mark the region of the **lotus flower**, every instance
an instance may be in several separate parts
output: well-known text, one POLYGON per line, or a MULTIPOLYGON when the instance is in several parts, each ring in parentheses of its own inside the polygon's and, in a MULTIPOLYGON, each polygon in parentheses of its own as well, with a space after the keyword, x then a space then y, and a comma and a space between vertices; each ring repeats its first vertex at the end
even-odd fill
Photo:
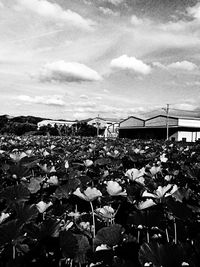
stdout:
POLYGON ((0 224, 7 219, 10 215, 11 214, 7 213, 2 212, 0 218, 0 224))
POLYGON ((161 166, 152 166, 150 170, 151 173, 154 177, 157 173, 161 172, 161 166))
POLYGON ((97 188, 93 187, 94 188, 88 187, 87 189, 83 191, 83 194, 80 189, 81 188, 77 188, 73 193, 75 195, 81 198, 82 199, 90 202, 97 198, 102 196, 102 194, 97 188))
POLYGON ((84 161, 84 165, 87 167, 89 167, 93 165, 93 161, 88 159, 84 161))
POLYGON ((58 185, 59 181, 58 183, 58 177, 54 175, 55 176, 51 176, 47 181, 47 183, 48 183, 52 185, 58 185))
POLYGON ((168 160, 168 158, 167 158, 165 153, 160 156, 160 161, 166 163, 168 160))
POLYGON ((146 199, 148 200, 138 203, 137 208, 140 210, 146 209, 155 205, 157 204, 151 199, 146 199))
POLYGON ((11 159, 16 162, 20 161, 21 159, 27 156, 26 153, 22 152, 23 153, 19 152, 13 152, 15 153, 11 153, 10 156, 11 159))
POLYGON ((145 168, 140 169, 142 170, 135 169, 137 168, 133 168, 126 171, 128 172, 125 173, 125 177, 126 175, 130 180, 135 181, 139 183, 144 184, 144 180, 145 181, 143 177, 143 176, 145 173, 145 168))
POLYGON ((51 154, 45 150, 43 153, 44 158, 45 157, 51 154))
POLYGON ((97 208, 96 211, 97 214, 105 219, 113 219, 115 215, 115 212, 113 208, 109 206, 105 206, 102 208, 97 208))
POLYGON ((107 182, 107 186, 106 188, 109 195, 114 196, 125 196, 127 195, 126 191, 122 191, 122 187, 120 186, 118 182, 114 181, 109 181, 107 182))
POLYGON ((36 204, 36 206, 38 210, 40 213, 43 213, 52 205, 54 204, 52 202, 46 203, 44 201, 40 201, 40 202, 36 204))
POLYGON ((68 169, 69 167, 69 163, 67 159, 65 163, 65 168, 68 169))
POLYGON ((46 173, 56 172, 55 167, 53 166, 47 166, 46 162, 45 164, 42 165, 38 164, 39 167, 46 173))
POLYGON ((178 189, 177 185, 168 184, 167 186, 161 187, 163 186, 158 186, 158 188, 154 191, 156 192, 152 194, 152 193, 147 192, 147 190, 144 191, 142 196, 145 197, 151 198, 155 198, 159 199, 165 197, 167 197, 171 195, 178 190, 178 189))
POLYGON ((112 249, 110 248, 105 244, 101 244, 99 247, 98 245, 95 251, 97 251, 95 252, 104 250, 108 250, 112 249))

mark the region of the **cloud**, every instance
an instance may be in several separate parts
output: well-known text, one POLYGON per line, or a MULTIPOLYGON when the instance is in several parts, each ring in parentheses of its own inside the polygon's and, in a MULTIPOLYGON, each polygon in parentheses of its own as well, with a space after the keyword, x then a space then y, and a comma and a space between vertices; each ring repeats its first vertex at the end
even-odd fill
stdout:
POLYGON ((194 18, 200 20, 200 3, 198 2, 195 6, 191 7, 188 7, 187 10, 188 14, 194 18))
POLYGON ((4 8, 4 4, 0 1, 0 8, 4 8))
POLYGON ((101 7, 99 7, 99 9, 104 15, 117 16, 119 15, 119 12, 116 12, 109 8, 101 7))
POLYGON ((123 55, 119 57, 112 60, 110 64, 112 68, 114 68, 124 70, 129 70, 133 71, 137 73, 146 75, 150 73, 151 71, 151 67, 140 60, 135 58, 136 57, 128 57, 127 55, 123 55))
POLYGON ((141 19, 134 15, 132 15, 131 19, 131 23, 135 26, 137 26, 142 25, 145 21, 141 19))
POLYGON ((61 61, 57 61, 52 63, 47 64, 40 70, 39 77, 40 81, 44 81, 43 82, 47 81, 52 82, 50 81, 67 82, 81 82, 86 81, 90 82, 95 81, 100 81, 102 78, 96 71, 90 68, 83 64, 75 62, 66 62, 62 60, 61 61))
POLYGON ((62 100, 62 96, 57 95, 49 96, 36 96, 32 97, 27 95, 21 95, 17 97, 18 100, 23 101, 29 103, 42 104, 47 105, 64 106, 65 104, 66 103, 62 100))
POLYGON ((56 3, 52 3, 46 0, 17 0, 20 5, 24 8, 29 10, 43 17, 51 19, 58 21, 61 21, 65 23, 69 23, 72 25, 82 29, 91 30, 95 23, 91 20, 83 18, 82 16, 77 13, 70 10, 71 9, 65 10, 62 7, 56 3))
POLYGON ((177 69, 189 71, 193 71, 193 70, 197 69, 197 65, 191 62, 187 61, 180 61, 182 62, 177 62, 169 64, 167 67, 168 68, 173 69, 177 69))
POLYGON ((86 95, 80 95, 81 100, 82 99, 86 99, 86 100, 90 98, 86 95))
POLYGON ((118 5, 122 3, 123 2, 125 1, 123 0, 104 0, 104 1, 112 4, 117 6, 118 5))
POLYGON ((178 62, 174 62, 170 64, 166 65, 161 64, 163 63, 157 62, 153 62, 152 66, 153 65, 155 67, 167 70, 172 70, 170 69, 175 70, 176 68, 176 70, 193 71, 197 69, 198 69, 197 65, 189 61, 183 60, 185 61, 178 62))
POLYGON ((72 102, 71 105, 75 106, 76 110, 78 108, 91 108, 91 109, 95 107, 96 107, 96 103, 92 101, 86 101, 84 102, 80 101, 82 102, 76 101, 78 102, 72 102))

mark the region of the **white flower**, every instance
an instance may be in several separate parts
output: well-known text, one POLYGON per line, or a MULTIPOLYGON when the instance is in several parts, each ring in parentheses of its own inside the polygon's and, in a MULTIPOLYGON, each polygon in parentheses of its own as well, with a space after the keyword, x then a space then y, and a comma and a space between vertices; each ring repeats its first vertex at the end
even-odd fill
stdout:
POLYGON ((44 158, 45 157, 51 154, 45 150, 43 153, 44 158))
POLYGON ((166 163, 168 160, 168 158, 167 158, 165 153, 163 153, 160 157, 160 161, 166 163))
POLYGON ((150 262, 146 262, 144 265, 144 267, 148 267, 152 266, 152 263, 150 262))
POLYGON ((80 190, 80 188, 78 188, 72 193, 75 195, 83 199, 84 200, 88 201, 92 201, 97 198, 101 196, 102 196, 102 194, 97 188, 93 187, 94 188, 88 187, 87 189, 83 191, 83 194, 80 190))
POLYGON ((69 167, 69 163, 67 159, 65 163, 65 168, 68 169, 69 167))
POLYGON ((40 202, 36 204, 36 206, 39 212, 41 213, 45 212, 47 208, 48 208, 52 205, 54 204, 52 202, 46 203, 44 201, 40 201, 40 202))
POLYGON ((169 182, 172 178, 172 175, 166 175, 164 179, 169 182))
POLYGON ((142 210, 153 206, 157 204, 151 199, 146 199, 148 200, 138 203, 137 208, 140 210, 142 210))
POLYGON ((115 214, 115 212, 113 208, 109 206, 105 206, 102 208, 98 208, 96 209, 96 213, 101 216, 105 219, 110 219, 114 218, 115 214))
POLYGON ((145 168, 143 168, 139 170, 135 168, 134 168, 127 170, 127 172, 125 173, 125 177, 126 175, 130 180, 138 182, 142 184, 144 184, 145 178, 144 180, 143 176, 145 173, 145 168))
POLYGON ((58 177, 54 175, 55 176, 51 176, 47 181, 47 183, 54 185, 58 185, 58 177))
POLYGON ((89 167, 93 165, 93 161, 88 159, 84 161, 84 165, 87 167, 89 167))
POLYGON ((95 251, 97 252, 98 251, 105 250, 109 250, 110 248, 105 244, 101 244, 99 247, 98 245, 95 251))
POLYGON ((153 176, 160 172, 161 172, 161 166, 157 166, 156 168, 156 166, 152 166, 150 170, 150 171, 153 176))
POLYGON ((183 261, 181 266, 189 266, 189 263, 185 262, 184 263, 183 261))
POLYGON ((22 152, 23 153, 19 152, 15 152, 10 154, 10 158, 16 162, 20 161, 21 159, 27 156, 26 153, 22 152))
POLYGON ((114 196, 125 196, 127 195, 126 191, 122 191, 122 187, 120 186, 118 182, 114 181, 109 181, 107 182, 107 186, 106 188, 109 195, 114 196))
POLYGON ((178 190, 178 189, 177 185, 168 184, 167 186, 161 187, 163 186, 158 186, 158 187, 155 191, 154 193, 150 193, 145 190, 142 195, 144 197, 155 198, 159 199, 163 197, 167 197, 171 195, 176 191, 178 190))
POLYGON ((2 212, 0 218, 0 224, 7 219, 10 215, 11 214, 7 213, 2 212))

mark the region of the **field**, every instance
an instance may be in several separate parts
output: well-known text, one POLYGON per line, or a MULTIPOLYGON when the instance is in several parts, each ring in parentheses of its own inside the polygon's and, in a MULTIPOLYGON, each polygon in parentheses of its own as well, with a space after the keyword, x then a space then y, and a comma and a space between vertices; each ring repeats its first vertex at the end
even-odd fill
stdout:
POLYGON ((87 266, 140 267, 144 266, 161 267, 177 267, 184 266, 199 267, 200 257, 200 143, 191 144, 150 141, 146 142, 121 139, 107 141, 103 139, 71 137, 36 137, 32 136, 18 137, 0 136, 0 171, 1 175, 0 192, 0 267, 43 266, 87 266))

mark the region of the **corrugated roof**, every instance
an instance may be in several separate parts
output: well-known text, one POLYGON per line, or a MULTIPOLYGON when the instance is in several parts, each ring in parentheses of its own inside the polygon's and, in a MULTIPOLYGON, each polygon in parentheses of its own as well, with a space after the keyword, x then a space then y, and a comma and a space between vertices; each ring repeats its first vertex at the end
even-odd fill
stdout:
MULTIPOLYGON (((173 109, 169 109, 169 116, 179 118, 199 118, 200 120, 200 111, 195 111, 183 110, 173 109)), ((156 109, 151 111, 143 113, 142 113, 137 117, 147 119, 161 115, 166 116, 166 111, 162 109, 156 109)))

